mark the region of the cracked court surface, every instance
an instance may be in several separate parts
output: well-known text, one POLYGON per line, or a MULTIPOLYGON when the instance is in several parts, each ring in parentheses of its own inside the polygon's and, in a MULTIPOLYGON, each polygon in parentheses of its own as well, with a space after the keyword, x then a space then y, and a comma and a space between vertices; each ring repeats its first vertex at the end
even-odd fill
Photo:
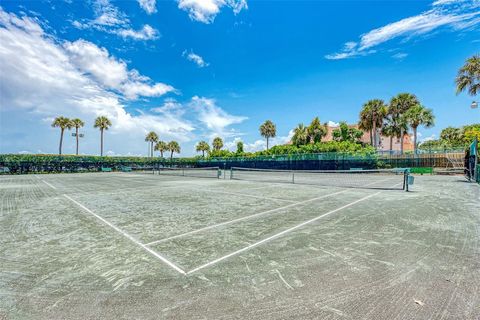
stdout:
POLYGON ((480 188, 457 176, 417 176, 412 191, 358 189, 150 175, 113 173, 0 176, 0 319, 171 319, 318 319, 478 319, 480 314, 480 188))

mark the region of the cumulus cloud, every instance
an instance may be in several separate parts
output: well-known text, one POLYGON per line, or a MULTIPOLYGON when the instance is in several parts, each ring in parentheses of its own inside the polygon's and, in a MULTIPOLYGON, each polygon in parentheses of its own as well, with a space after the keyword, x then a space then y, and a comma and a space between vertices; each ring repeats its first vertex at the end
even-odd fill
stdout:
MULTIPOLYGON (((183 141, 191 139, 192 125, 188 122, 165 109, 161 112, 141 113, 137 115, 128 112, 123 100, 143 96, 159 96, 173 90, 171 86, 159 83, 153 83, 148 77, 141 75, 136 69, 128 69, 126 63, 110 55, 107 50, 85 40, 78 40, 73 42, 59 41, 51 35, 45 33, 35 19, 27 17, 19 17, 0 8, 0 84, 0 109, 3 115, 8 114, 9 118, 23 119, 32 123, 25 135, 32 134, 21 141, 38 141, 39 136, 48 132, 42 120, 49 121, 55 116, 80 117, 88 124, 84 129, 87 137, 98 134, 91 126, 95 117, 102 115, 110 118, 113 125, 108 140, 110 145, 125 151, 126 137, 117 134, 128 132, 129 139, 141 141, 145 132, 154 130, 163 135, 183 141)), ((23 147, 19 145, 15 148, 34 149, 39 148, 31 145, 23 147)), ((84 139, 83 145, 87 148, 93 140, 84 139)), ((3 134, 7 131, 8 124, 2 124, 3 134)))
POLYGON ((330 120, 330 121, 327 122, 327 125, 330 127, 339 127, 340 125, 340 123, 339 122, 335 122, 330 120))
POLYGON ((118 8, 111 4, 109 0, 97 0, 93 3, 93 7, 96 18, 90 22, 91 25, 104 26, 109 26, 128 25, 129 21, 126 15, 122 12, 118 10, 118 8))
POLYGON ((149 25, 144 25, 141 30, 125 29, 121 29, 116 31, 117 34, 124 38, 130 38, 136 40, 151 40, 159 38, 159 32, 155 29, 149 25))
POLYGON ((372 30, 360 36, 359 41, 350 41, 346 43, 341 51, 336 53, 326 55, 325 58, 335 60, 371 54, 377 52, 374 48, 379 46, 394 39, 400 38, 409 39, 428 34, 434 31, 448 29, 457 31, 466 29, 480 24, 480 2, 473 0, 464 1, 438 0, 433 3, 431 9, 418 15, 406 18, 372 30))
POLYGON ((188 12, 190 19, 208 24, 213 22, 216 16, 221 10, 221 8, 225 6, 229 7, 233 10, 234 14, 238 14, 242 10, 248 8, 246 0, 178 0, 178 7, 183 10, 188 12))
POLYGON ((209 66, 209 63, 205 62, 205 60, 200 56, 199 55, 192 52, 189 53, 185 50, 182 54, 182 56, 186 58, 188 60, 196 64, 199 68, 203 68, 209 66))
POLYGON ((210 137, 217 136, 224 137, 231 137, 239 134, 233 129, 229 127, 240 123, 248 119, 247 117, 231 115, 221 108, 217 106, 215 100, 203 97, 194 96, 189 104, 189 105, 194 111, 198 113, 198 119, 207 129, 210 137))
POLYGON ((145 76, 140 75, 136 69, 128 70, 126 63, 111 56, 105 48, 101 48, 90 42, 83 40, 79 40, 72 42, 65 42, 63 46, 70 60, 78 69, 94 78, 100 84, 106 88, 114 90, 121 93, 128 99, 136 99, 140 96, 151 97, 155 97, 160 96, 175 90, 172 86, 166 84, 160 83, 151 84, 151 79, 145 76))
POLYGON ((148 14, 151 14, 156 12, 156 0, 138 0, 140 7, 145 10, 148 14))

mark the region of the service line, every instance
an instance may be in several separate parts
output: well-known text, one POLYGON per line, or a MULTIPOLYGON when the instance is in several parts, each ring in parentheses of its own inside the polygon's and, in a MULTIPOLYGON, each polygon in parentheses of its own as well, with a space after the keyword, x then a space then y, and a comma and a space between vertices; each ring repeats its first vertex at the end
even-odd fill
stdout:
POLYGON ((146 244, 148 246, 156 244, 185 236, 194 234, 222 226, 253 218, 267 214, 287 209, 296 206, 315 201, 335 195, 343 193, 350 191, 351 190, 343 190, 341 191, 332 193, 306 200, 297 202, 281 207, 264 211, 250 215, 231 220, 212 225, 190 231, 185 233, 154 241, 146 244))

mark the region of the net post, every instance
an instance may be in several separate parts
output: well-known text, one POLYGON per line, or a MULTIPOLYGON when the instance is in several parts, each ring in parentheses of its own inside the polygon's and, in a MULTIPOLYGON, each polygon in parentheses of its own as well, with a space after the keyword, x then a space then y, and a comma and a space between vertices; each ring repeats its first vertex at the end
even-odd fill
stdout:
POLYGON ((404 189, 407 193, 409 191, 408 182, 408 175, 409 177, 408 169, 405 169, 404 172, 403 191, 404 189))
POLYGON ((231 166, 230 171, 230 180, 234 179, 233 178, 233 169, 231 166))
POLYGON ((295 177, 294 179, 295 175, 294 171, 290 172, 292 173, 292 184, 296 183, 295 182, 295 177))

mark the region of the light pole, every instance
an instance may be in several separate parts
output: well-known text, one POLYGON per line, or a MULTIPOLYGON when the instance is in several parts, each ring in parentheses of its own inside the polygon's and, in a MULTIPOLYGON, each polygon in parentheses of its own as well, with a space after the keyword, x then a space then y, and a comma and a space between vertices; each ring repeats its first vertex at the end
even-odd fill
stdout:
POLYGON ((471 108, 474 109, 478 108, 478 103, 475 101, 474 100, 471 104, 471 108))

